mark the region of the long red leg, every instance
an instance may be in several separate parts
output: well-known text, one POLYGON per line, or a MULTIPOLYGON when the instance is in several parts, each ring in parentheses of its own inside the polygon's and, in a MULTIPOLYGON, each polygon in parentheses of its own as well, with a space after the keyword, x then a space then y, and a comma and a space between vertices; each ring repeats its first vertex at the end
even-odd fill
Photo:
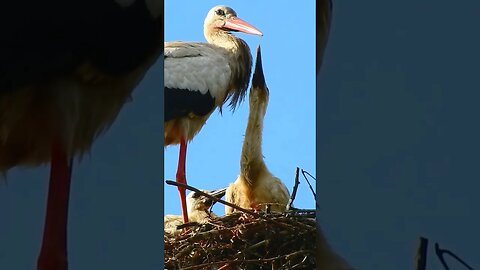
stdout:
POLYGON ((70 185, 72 163, 72 159, 67 156, 64 149, 59 141, 55 141, 52 146, 52 154, 50 175, 46 214, 43 238, 40 254, 38 258, 37 265, 37 270, 68 270, 67 255, 67 228, 68 208, 70 185))
MULTIPOLYGON (((176 181, 179 183, 186 184, 186 175, 185 171, 186 155, 187 145, 184 138, 181 138, 180 143, 180 148, 178 166, 176 176, 176 181)), ((182 215, 184 223, 188 223, 188 215, 186 203, 186 189, 182 187, 178 187, 178 190, 181 202, 182 211, 182 215)))

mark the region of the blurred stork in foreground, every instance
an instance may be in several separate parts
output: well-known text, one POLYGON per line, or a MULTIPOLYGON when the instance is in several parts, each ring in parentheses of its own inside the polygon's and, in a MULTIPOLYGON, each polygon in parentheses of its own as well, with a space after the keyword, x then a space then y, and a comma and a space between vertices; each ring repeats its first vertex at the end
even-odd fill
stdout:
POLYGON ((317 217, 317 227, 316 252, 317 250, 316 257, 316 265, 317 269, 334 270, 355 270, 351 265, 336 252, 332 249, 327 240, 323 232, 320 228, 319 222, 317 217))
MULTIPOLYGON (((187 198, 187 205, 189 222, 196 222, 201 224, 205 223, 209 220, 216 217, 214 213, 209 210, 211 206, 215 203, 212 199, 197 192, 193 191, 188 194, 187 198)), ((182 216, 172 215, 166 215, 164 218, 164 229, 165 233, 170 234, 177 234, 181 232, 181 230, 177 230, 177 226, 182 225, 182 216)), ((219 199, 225 195, 226 188, 210 191, 201 190, 206 193, 219 199)))
MULTIPOLYGON (((269 91, 266 85, 263 72, 260 47, 257 48, 257 54, 256 63, 249 95, 249 116, 242 149, 240 165, 240 174, 234 183, 230 184, 226 192, 226 201, 234 204, 243 208, 248 208, 259 209, 266 205, 270 205, 272 211, 281 212, 286 211, 286 206, 289 200, 289 192, 281 180, 270 173, 263 159, 262 146, 262 139, 263 121, 267 108, 269 97, 269 91)), ((226 206, 225 213, 229 214, 236 211, 232 207, 226 206)))
POLYGON ((36 166, 51 162, 50 179, 43 239, 37 266, 40 270, 67 270, 67 226, 72 158, 88 151, 95 139, 109 128, 124 104, 128 101, 133 90, 163 51, 163 0, 84 0, 62 1, 5 1, 0 10, 1 37, 0 64, 0 173, 17 166, 36 166))
MULTIPOLYGON (((176 182, 186 184, 185 169, 187 144, 201 129, 211 114, 217 107, 221 109, 223 104, 230 98, 230 108, 234 109, 244 99, 251 71, 251 57, 248 45, 241 39, 231 35, 231 31, 257 35, 263 35, 260 31, 248 23, 238 18, 234 10, 225 6, 215 6, 208 13, 204 23, 204 35, 208 43, 190 42, 165 42, 164 78, 165 84, 165 97, 164 142, 165 146, 176 144, 180 144, 179 158, 176 176, 176 182)), ((178 187, 184 222, 188 222, 188 216, 186 202, 185 191, 184 187, 178 187)))
MULTIPOLYGON (((318 78, 322 64, 330 30, 333 5, 332 0, 321 0, 317 2, 317 12, 316 16, 317 24, 316 42, 317 48, 316 58, 317 80, 317 89, 321 89, 318 82, 318 78)), ((317 269, 332 270, 353 270, 354 268, 331 248, 320 226, 319 215, 319 210, 317 207, 317 239, 316 265, 317 269)))

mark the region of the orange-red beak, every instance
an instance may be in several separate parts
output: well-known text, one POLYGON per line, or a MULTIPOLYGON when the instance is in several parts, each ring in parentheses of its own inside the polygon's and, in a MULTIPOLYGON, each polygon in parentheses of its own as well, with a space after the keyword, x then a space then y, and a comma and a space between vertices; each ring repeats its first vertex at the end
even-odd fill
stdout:
POLYGON ((263 33, 259 30, 253 26, 246 22, 236 17, 232 17, 228 19, 227 18, 223 27, 224 28, 234 31, 237 31, 249 34, 263 36, 263 33))

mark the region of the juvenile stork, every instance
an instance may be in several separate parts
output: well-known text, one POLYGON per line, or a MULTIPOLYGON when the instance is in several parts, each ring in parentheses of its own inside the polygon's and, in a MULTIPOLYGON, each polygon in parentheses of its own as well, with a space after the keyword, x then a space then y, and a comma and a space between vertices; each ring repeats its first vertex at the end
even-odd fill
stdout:
MULTIPOLYGON (((247 209, 253 208, 259 210, 266 205, 270 205, 272 211, 281 212, 285 211, 289 198, 289 192, 281 180, 270 173, 263 159, 262 146, 262 138, 263 122, 267 107, 269 98, 269 91, 265 83, 262 67, 260 45, 257 49, 257 55, 256 64, 249 95, 249 115, 241 154, 240 167, 240 174, 234 183, 230 184, 226 192, 226 201, 247 209)), ((228 215, 236 210, 226 205, 225 212, 228 215)))
MULTIPOLYGON (((201 224, 205 223, 209 220, 216 217, 214 213, 209 210, 212 205, 216 203, 214 200, 197 192, 193 191, 188 194, 187 198, 187 205, 189 222, 196 222, 201 224)), ((184 224, 182 216, 172 215, 166 215, 164 218, 164 229, 165 233, 170 234, 177 234, 181 232, 181 230, 177 230, 177 226, 184 224)), ((202 191, 212 196, 219 198, 219 199, 225 195, 226 188, 210 191, 202 191)))
POLYGON ((5 1, 0 10, 0 107, 0 174, 16 166, 36 166, 51 162, 49 189, 43 239, 37 266, 40 270, 67 270, 67 224, 72 158, 89 150, 93 141, 111 125, 124 104, 128 101, 133 90, 163 51, 163 0, 100 0, 40 1, 26 0, 22 1, 5 1))
MULTIPOLYGON (((233 110, 244 98, 246 92, 251 71, 251 55, 248 45, 242 40, 232 35, 231 32, 242 32, 255 35, 263 35, 260 31, 248 23, 238 18, 236 13, 232 8, 224 6, 215 6, 208 13, 204 23, 204 35, 208 43, 188 42, 166 42, 164 68, 165 97, 164 142, 165 146, 176 144, 180 144, 179 158, 176 179, 180 183, 186 183, 185 168, 187 144, 200 130, 217 106, 221 110, 223 104, 230 99, 230 105, 233 110)), ((184 222, 188 222, 185 192, 184 188, 178 186, 184 222)))

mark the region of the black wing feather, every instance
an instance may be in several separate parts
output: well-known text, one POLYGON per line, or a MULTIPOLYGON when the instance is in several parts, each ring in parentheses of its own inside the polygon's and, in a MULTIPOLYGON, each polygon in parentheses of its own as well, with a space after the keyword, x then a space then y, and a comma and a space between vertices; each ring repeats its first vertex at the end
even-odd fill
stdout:
POLYGON ((174 89, 165 87, 165 117, 164 115, 165 121, 176 119, 186 116, 192 113, 198 116, 205 116, 213 110, 215 106, 215 98, 211 96, 209 92, 203 94, 198 91, 193 91, 186 89, 174 89))

